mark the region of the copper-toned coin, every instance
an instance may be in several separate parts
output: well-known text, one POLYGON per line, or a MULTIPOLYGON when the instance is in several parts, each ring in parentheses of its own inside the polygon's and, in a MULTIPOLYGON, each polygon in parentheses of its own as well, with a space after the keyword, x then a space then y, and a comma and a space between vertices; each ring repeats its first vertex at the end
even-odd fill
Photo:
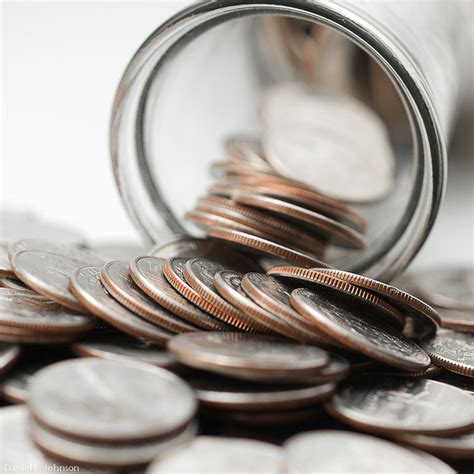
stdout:
POLYGON ((319 337, 319 343, 329 348, 333 347, 341 347, 337 342, 329 340, 327 336, 320 332, 314 324, 309 322, 302 316, 291 306, 290 297, 293 288, 276 278, 261 273, 251 272, 244 275, 241 281, 241 286, 244 292, 256 303, 263 308, 290 322, 294 321, 304 326, 306 330, 311 331, 314 335, 319 337))
POLYGON ((75 270, 71 277, 70 286, 71 290, 74 294, 89 311, 100 319, 105 321, 112 326, 132 336, 146 340, 159 345, 165 345, 172 335, 170 332, 160 328, 146 321, 127 309, 111 297, 102 286, 100 280, 100 268, 90 266, 75 270))
POLYGON ((430 332, 434 332, 441 321, 439 313, 434 309, 419 299, 395 287, 364 276, 344 271, 329 269, 322 269, 320 272, 369 290, 370 292, 375 293, 401 311, 404 316, 412 319, 412 325, 418 336, 423 336, 423 330, 430 332))
POLYGON ((202 333, 189 333, 176 336, 169 342, 168 348, 177 359, 189 366, 237 378, 249 380, 282 382, 311 380, 311 376, 316 376, 329 361, 329 356, 324 350, 308 345, 293 343, 281 338, 240 333, 228 333, 204 332, 202 333))
POLYGON ((428 353, 435 364, 458 374, 469 377, 474 377, 474 334, 460 332, 451 330, 443 329, 434 336, 421 341, 421 345, 428 353))
POLYGON ((387 441, 375 437, 347 431, 320 430, 297 434, 283 444, 287 461, 287 472, 291 474, 310 473, 315 472, 313 467, 318 466, 318 472, 361 473, 369 474, 392 473, 434 473, 455 474, 453 470, 447 465, 430 456, 412 449, 408 449, 387 441))
POLYGON ((182 430, 190 421, 195 413, 197 405, 190 387, 176 376, 167 371, 148 364, 105 360, 93 358, 83 358, 59 362, 42 369, 35 374, 30 383, 28 404, 32 414, 42 425, 67 436, 99 442, 132 442, 168 436, 182 430))
POLYGON ((324 286, 358 299, 379 310, 380 314, 379 319, 383 320, 397 328, 403 329, 405 321, 400 312, 394 307, 383 299, 374 294, 369 291, 337 278, 326 274, 318 269, 305 269, 298 267, 291 267, 285 266, 283 267, 274 267, 267 271, 268 274, 297 280, 301 280, 314 284, 324 286))
POLYGON ((224 410, 246 410, 250 411, 287 410, 310 406, 329 398, 334 392, 336 385, 332 383, 317 385, 305 385, 259 384, 207 374, 199 375, 186 379, 196 393, 196 397, 202 405, 224 410))
POLYGON ((456 330, 463 332, 467 332, 474 333, 474 312, 469 311, 465 310, 453 310, 442 308, 437 308, 437 311, 441 320, 441 327, 456 330))
MULTIPOLYGON (((160 454, 178 447, 184 443, 191 441, 197 433, 197 424, 191 423, 180 433, 176 436, 172 436, 162 439, 143 442, 124 443, 120 444, 91 442, 65 436, 49 430, 34 420, 30 420, 29 429, 31 437, 40 450, 50 457, 75 468, 82 466, 90 468, 99 468, 101 473, 106 469, 111 469, 115 472, 137 468, 143 468, 156 458, 160 454)), ((92 472, 89 469, 85 472, 92 472)), ((57 464, 54 465, 57 470, 57 464)))
POLYGON ((23 329, 34 332, 62 334, 71 334, 84 333, 94 328, 97 324, 95 319, 82 314, 76 314, 69 310, 61 308, 47 308, 42 303, 38 303, 32 298, 24 298, 22 294, 16 290, 4 289, 0 289, 0 327, 5 328, 5 326, 23 329))
POLYGON ((246 194, 266 196, 276 198, 308 209, 345 223, 359 231, 363 231, 366 226, 366 222, 364 218, 342 203, 327 197, 315 191, 303 188, 290 184, 259 181, 245 183, 220 183, 213 186, 209 192, 227 197, 231 197, 235 194, 246 194))
POLYGON ((82 335, 81 333, 72 333, 68 334, 47 332, 32 331, 32 330, 8 326, 0 326, 0 341, 11 343, 34 344, 39 344, 43 345, 52 344, 61 344, 70 343, 82 335))
POLYGON ((424 272, 420 272, 412 276, 412 283, 414 287, 414 291, 421 297, 430 303, 437 306, 449 309, 474 311, 474 269, 472 267, 445 267, 433 268, 424 272))
POLYGON ((82 312, 84 308, 70 291, 68 287, 70 276, 75 269, 88 265, 88 263, 77 259, 58 254, 40 251, 19 251, 14 254, 11 261, 17 277, 30 287, 39 293, 67 307, 82 312))
POLYGON ((69 244, 63 244, 52 241, 32 238, 26 238, 13 241, 8 245, 8 254, 10 259, 17 253, 22 251, 31 250, 53 253, 66 256, 70 258, 83 261, 90 265, 95 265, 100 266, 106 263, 107 259, 108 258, 89 249, 75 245, 69 244))
POLYGON ((281 448, 269 443, 249 439, 222 437, 200 436, 192 441, 157 457, 148 469, 146 474, 161 474, 178 473, 199 474, 203 473, 250 474, 279 474, 283 472, 285 462, 281 448))
POLYGON ((128 263, 123 261, 113 261, 106 264, 101 270, 100 276, 102 284, 106 289, 117 301, 130 310, 147 320, 166 330, 174 333, 187 332, 197 330, 197 328, 187 323, 156 303, 145 295, 134 282, 131 277, 128 270, 128 263))
POLYGON ((439 456, 444 458, 457 459, 474 459, 474 430, 468 433, 455 436, 445 437, 433 436, 422 434, 402 434, 395 437, 397 441, 407 444, 439 456))
POLYGON ((364 302, 330 289, 322 289, 317 292, 306 288, 302 288, 293 291, 291 295, 291 302, 298 312, 309 319, 315 321, 319 329, 345 346, 362 353, 369 357, 389 365, 409 371, 417 372, 429 367, 431 360, 427 353, 411 340, 405 337, 390 326, 382 324, 379 313, 374 307, 364 302))
MULTIPOLYGON (((210 303, 189 284, 184 275, 185 266, 188 259, 174 258, 166 260, 163 266, 163 274, 171 285, 184 297, 203 311, 208 313, 220 322, 219 330, 229 330, 230 327, 227 323, 224 318, 229 319, 228 314, 225 314, 215 306, 210 303)), ((239 320, 234 320, 235 324, 240 325, 239 320)))
POLYGON ((454 434, 469 431, 474 425, 474 399, 463 391, 439 382, 427 379, 410 379, 399 377, 368 377, 364 379, 358 378, 352 383, 341 388, 327 405, 329 412, 346 423, 359 429, 388 433, 409 433, 454 434))
POLYGON ((124 334, 104 334, 102 335, 90 336, 83 340, 75 343, 70 347, 74 353, 82 357, 93 357, 110 360, 143 362, 171 370, 174 370, 178 365, 177 361, 165 350, 145 341, 130 337, 124 334))
POLYGON ((162 306, 176 315, 198 327, 208 330, 223 330, 228 327, 219 320, 211 316, 191 303, 173 288, 168 282, 163 273, 164 260, 156 257, 138 257, 131 261, 129 268, 130 274, 137 285, 149 296, 162 306))
POLYGON ((247 206, 238 204, 231 200, 222 197, 209 195, 200 198, 197 205, 197 209, 225 217, 258 230, 292 246, 300 248, 313 254, 322 256, 326 246, 324 240, 316 237, 302 228, 270 215, 247 206))
POLYGON ((217 309, 219 313, 219 318, 231 325, 245 331, 253 331, 256 327, 263 328, 258 323, 256 324, 248 318, 244 312, 229 302, 221 296, 214 286, 214 278, 218 272, 225 270, 224 266, 208 259, 199 258, 188 260, 185 265, 183 271, 185 279, 198 294, 211 305, 217 309))
POLYGON ((214 214, 212 212, 208 212, 204 210, 194 210, 186 212, 185 217, 188 221, 192 222, 200 227, 205 228, 212 226, 223 226, 228 228, 245 232, 255 233, 257 236, 266 237, 266 235, 259 231, 249 226, 223 216, 214 214))
POLYGON ((9 259, 8 257, 7 250, 6 246, 2 245, 0 245, 0 277, 14 277, 15 275, 9 259))
POLYGON ((329 239, 333 243, 339 246, 355 249, 363 249, 366 245, 366 241, 363 235, 357 231, 335 220, 300 206, 286 202, 282 200, 259 195, 238 193, 232 195, 232 199, 239 203, 265 210, 281 216, 288 220, 299 224, 308 226, 314 230, 317 234, 329 239))
POLYGON ((209 227, 207 233, 209 237, 225 241, 243 247, 244 249, 270 255, 287 260, 306 267, 310 267, 319 266, 324 267, 327 265, 310 255, 289 247, 278 244, 274 242, 251 234, 222 227, 209 227))
POLYGON ((276 314, 261 307, 248 297, 241 288, 242 274, 234 271, 220 271, 215 278, 215 286, 217 290, 227 301, 241 310, 248 324, 259 332, 266 333, 276 333, 282 336, 302 342, 312 342, 317 343, 325 341, 316 332, 309 329, 298 321, 288 321, 276 314))
POLYGON ((20 358, 22 354, 22 351, 19 345, 14 344, 0 343, 0 376, 4 376, 15 364, 20 358))

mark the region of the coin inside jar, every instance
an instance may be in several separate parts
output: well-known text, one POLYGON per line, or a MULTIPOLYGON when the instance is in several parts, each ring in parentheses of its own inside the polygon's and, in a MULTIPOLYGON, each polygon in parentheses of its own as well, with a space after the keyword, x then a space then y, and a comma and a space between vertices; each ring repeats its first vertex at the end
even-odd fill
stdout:
POLYGON ((128 363, 88 358, 56 363, 37 372, 30 385, 30 394, 28 404, 32 414, 41 424, 57 432, 77 438, 105 442, 123 442, 143 440, 167 436, 182 429, 193 418, 196 408, 196 403, 191 390, 185 383, 171 373, 148 364, 128 363), (123 390, 126 382, 127 389, 123 390))
POLYGON ((329 363, 329 355, 323 350, 313 346, 291 343, 284 339, 280 338, 241 333, 224 333, 208 332, 206 333, 189 333, 176 336, 168 343, 168 350, 180 361, 186 365, 232 377, 250 380, 288 381, 301 381, 316 375, 329 363))

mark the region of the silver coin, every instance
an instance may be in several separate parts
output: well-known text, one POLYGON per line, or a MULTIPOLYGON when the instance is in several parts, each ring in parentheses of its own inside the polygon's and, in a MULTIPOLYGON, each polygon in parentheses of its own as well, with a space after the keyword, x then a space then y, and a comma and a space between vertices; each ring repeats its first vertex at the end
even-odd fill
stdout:
POLYGON ((9 326, 27 329, 32 331, 60 333, 84 333, 94 328, 97 324, 95 319, 85 315, 74 313, 66 309, 57 307, 47 308, 42 302, 38 302, 33 298, 25 298, 18 290, 0 289, 0 326, 9 326))
POLYGON ((217 330, 224 325, 217 319, 212 317, 192 304, 172 287, 163 275, 163 270, 164 260, 156 257, 138 257, 131 261, 129 269, 130 274, 134 281, 147 295, 174 314, 196 326, 208 330, 217 330))
POLYGON ((36 305, 40 305, 44 308, 49 309, 65 309, 56 302, 36 292, 25 287, 12 288, 6 287, 0 288, 0 293, 4 295, 6 298, 8 294, 12 299, 18 299, 19 301, 30 302, 36 305))
POLYGON ((362 434, 344 431, 320 430, 299 434, 289 439, 283 446, 287 461, 287 474, 295 474, 314 473, 317 465, 317 472, 331 473, 397 473, 455 473, 448 465, 436 460, 436 468, 434 462, 418 452, 375 437, 362 434))
POLYGON ((394 329, 381 323, 376 310, 363 302, 330 289, 314 291, 310 289, 302 288, 293 291, 291 295, 291 301, 293 305, 299 312, 310 320, 314 320, 320 330, 341 344, 349 348, 360 352, 383 363, 409 371, 419 371, 428 368, 431 362, 430 358, 423 349, 394 329))
POLYGON ((464 432, 474 428, 474 399, 469 395, 461 390, 433 380, 396 377, 368 377, 357 379, 352 383, 340 389, 327 406, 330 413, 356 428, 373 431, 391 433, 423 433, 439 435, 464 432))
POLYGON ((175 369, 178 363, 167 351, 145 341, 130 337, 124 334, 106 334, 88 337, 87 339, 74 343, 71 348, 74 353, 81 356, 120 361, 130 361, 143 362, 171 370, 175 369))
POLYGON ((90 265, 96 265, 100 266, 106 263, 107 257, 86 248, 70 244, 58 243, 53 241, 43 240, 35 238, 25 238, 10 242, 8 246, 8 254, 10 259, 17 253, 23 251, 31 251, 31 250, 57 254, 74 259, 83 261, 90 265))
POLYGON ((9 259, 6 246, 0 245, 0 277, 14 277, 15 275, 9 259))
POLYGON ((15 363, 21 356, 22 350, 19 345, 0 342, 0 374, 2 376, 8 372, 15 363))
POLYGON ((117 362, 90 358, 85 358, 57 363, 43 369, 36 373, 30 384, 29 407, 34 417, 45 426, 64 434, 83 439, 107 442, 118 442, 135 441, 170 435, 188 424, 196 410, 196 403, 191 389, 179 378, 167 371, 147 364, 117 362))
POLYGON ((284 471, 285 462, 281 448, 271 444, 248 439, 201 436, 179 448, 159 456, 149 468, 146 474, 157 474, 182 473, 194 474, 203 473, 250 474, 255 473, 278 474, 284 471))
POLYGON ((471 267, 464 267, 450 268, 440 267, 430 269, 424 272, 419 272, 411 277, 411 282, 416 293, 425 300, 434 305, 449 309, 465 310, 474 311, 474 269, 471 267))
POLYGON ((143 318, 160 327, 174 333, 188 332, 197 330, 197 328, 187 323, 162 307, 158 305, 139 289, 129 274, 128 267, 128 263, 124 261, 113 261, 106 264, 101 270, 100 276, 101 282, 108 292, 120 303, 127 308, 143 318))
POLYGON ((165 345, 173 333, 160 328, 143 319, 123 306, 111 297, 102 286, 100 280, 100 269, 97 267, 84 267, 73 272, 70 282, 70 287, 74 294, 89 311, 112 326, 134 337, 140 338, 154 343, 160 345, 165 345))
POLYGON ((208 371, 250 380, 288 381, 309 378, 318 374, 329 361, 329 356, 325 351, 314 346, 292 343, 280 338, 240 333, 228 333, 209 332, 205 333, 189 333, 176 336, 168 343, 168 349, 175 357, 186 365, 197 368, 202 368, 208 371))
POLYGON ((474 378, 465 377, 452 372, 444 371, 437 379, 441 382, 451 385, 464 391, 474 396, 474 378))
POLYGON ((149 441, 138 444, 122 444, 118 445, 95 443, 89 441, 73 439, 50 431, 33 420, 30 420, 30 430, 32 438, 39 448, 49 454, 50 456, 74 465, 91 466, 101 468, 121 469, 142 467, 150 463, 158 455, 193 439, 197 432, 197 424, 191 424, 183 431, 176 436, 159 440, 149 441))
POLYGON ((404 434, 396 436, 397 441, 413 446, 443 457, 457 459, 474 459, 474 430, 472 432, 455 436, 446 437, 432 436, 420 434, 404 434))
POLYGON ((424 340, 421 343, 422 347, 427 351, 435 364, 448 370, 468 377, 474 377, 474 334, 467 333, 445 329, 439 331, 435 336, 424 340))
POLYGON ((194 389, 197 398, 202 405, 220 409, 233 410, 263 411, 270 410, 285 410, 310 406, 329 398, 334 392, 336 385, 332 383, 317 385, 297 385, 259 384, 226 378, 208 374, 200 375, 186 379, 194 389))
POLYGON ((79 311, 84 311, 84 308, 69 290, 69 279, 72 273, 76 269, 89 264, 86 262, 58 254, 33 250, 17 252, 12 258, 12 265, 18 278, 22 280, 26 285, 41 294, 69 308, 79 311))

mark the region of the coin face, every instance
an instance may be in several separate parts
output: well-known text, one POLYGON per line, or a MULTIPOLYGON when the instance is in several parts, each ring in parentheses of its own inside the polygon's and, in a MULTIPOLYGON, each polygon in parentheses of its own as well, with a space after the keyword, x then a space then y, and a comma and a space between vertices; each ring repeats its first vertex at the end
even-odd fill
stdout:
POLYGON ((201 473, 208 472, 225 472, 226 474, 259 473, 277 474, 282 472, 285 464, 281 448, 268 443, 248 439, 199 436, 194 440, 174 450, 159 456, 146 472, 150 474, 167 474, 171 472, 201 473))
POLYGON ((28 404, 33 416, 43 425, 63 434, 83 439, 104 442, 120 442, 144 440, 169 435, 184 427, 194 415, 196 408, 196 403, 191 390, 184 382, 171 373, 148 364, 128 363, 89 358, 60 362, 49 366, 36 373, 30 384, 30 394, 28 404))
POLYGON ((358 379, 352 383, 338 390, 327 407, 331 414, 354 427, 366 430, 391 433, 425 433, 437 435, 461 433, 470 430, 474 425, 474 401, 472 397, 463 391, 436 381, 425 379, 410 379, 399 377, 369 377, 358 379))
POLYGON ((318 385, 312 385, 259 384, 207 374, 203 374, 187 380, 195 391, 197 398, 201 404, 219 409, 256 411, 265 410, 284 410, 312 406, 330 397, 335 389, 335 383, 329 383, 318 385))
POLYGON ((239 203, 276 214, 290 221, 309 228, 318 235, 329 240, 334 244, 345 248, 358 249, 364 249, 366 245, 365 237, 359 232, 350 227, 324 215, 308 209, 280 199, 249 193, 236 193, 232 195, 232 199, 239 203))
POLYGON ((40 301, 39 303, 33 298, 24 298, 22 294, 16 290, 4 289, 0 289, 0 326, 8 326, 20 328, 33 331, 59 333, 57 334, 84 333, 94 328, 97 325, 95 319, 85 315, 74 313, 69 310, 57 307, 49 308, 45 307, 40 301))
POLYGON ((14 344, 2 343, 0 341, 0 375, 5 375, 15 364, 21 356, 22 351, 19 345, 14 344))
POLYGON ((159 304, 181 318, 198 327, 208 330, 217 330, 226 328, 224 323, 206 313, 190 302, 172 287, 163 274, 164 260, 156 257, 138 257, 131 261, 129 268, 130 274, 134 281, 145 293, 159 304))
POLYGON ((414 288, 418 295, 434 305, 449 309, 474 311, 474 270, 470 267, 462 267, 450 268, 440 267, 417 273, 412 279, 414 288))
POLYGON ((108 263, 102 268, 100 273, 101 281, 106 290, 120 303, 127 308, 143 318, 164 329, 174 333, 186 332, 196 330, 197 328, 187 323, 162 307, 161 307, 147 297, 134 282, 129 273, 128 268, 128 263, 124 261, 113 261, 108 263))
POLYGON ((436 469, 424 456, 414 450, 404 448, 398 445, 375 437, 346 431, 319 430, 299 434, 286 441, 283 446, 288 464, 288 473, 314 473, 314 467, 318 465, 318 471, 339 473, 343 472, 366 473, 387 473, 391 472, 408 473, 420 472, 435 473, 443 472, 448 473, 455 473, 450 467, 440 462, 436 467, 443 466, 441 470, 436 469))
POLYGON ((466 333, 444 329, 438 332, 435 336, 422 341, 421 344, 431 357, 435 364, 455 373, 469 377, 474 377, 474 334, 466 333))
POLYGON ((292 343, 279 338, 241 333, 209 333, 192 333, 175 336, 168 345, 168 349, 179 360, 190 367, 202 368, 208 371, 250 380, 260 380, 289 381, 317 375, 329 361, 329 356, 325 351, 314 346, 292 343))
POLYGON ((220 227, 209 227, 207 233, 209 237, 225 241, 239 246, 247 250, 287 260, 306 267, 315 266, 321 266, 325 268, 326 264, 308 254, 304 253, 300 251, 248 233, 220 227))
POLYGON ((413 319, 413 325, 417 328, 421 328, 417 332, 416 336, 424 336, 435 331, 437 326, 441 323, 440 315, 436 310, 417 298, 395 287, 364 276, 338 270, 330 269, 322 269, 320 272, 337 278, 344 281, 366 289, 380 296, 385 300, 398 309, 405 315, 413 319))
POLYGON ((149 464, 157 455, 193 439, 197 432, 197 424, 191 424, 178 435, 163 439, 131 444, 105 444, 71 438, 48 430, 34 420, 30 420, 30 435, 38 447, 50 456, 73 466, 79 465, 103 469, 108 468, 113 469, 113 472, 124 469, 139 468, 149 464))
POLYGON ((345 346, 386 364, 406 370, 416 372, 428 368, 431 361, 427 353, 411 340, 405 337, 401 333, 380 321, 379 312, 369 305, 339 292, 328 289, 315 291, 310 289, 303 288, 292 291, 291 302, 298 312, 310 320, 314 320, 319 329, 345 346))
POLYGON ((88 263, 77 259, 58 254, 34 250, 15 253, 12 258, 12 265, 18 278, 20 278, 28 287, 68 308, 84 313, 84 308, 69 290, 69 279, 72 273, 75 269, 88 265, 88 263))
POLYGON ((70 286, 73 293, 89 311, 100 319, 104 320, 112 326, 134 337, 140 338, 159 345, 165 345, 172 335, 172 333, 160 328, 141 318, 123 306, 112 298, 103 287, 100 282, 100 269, 97 267, 85 267, 75 270, 71 277, 70 286))
POLYGON ((75 343, 71 346, 72 351, 79 356, 88 357, 98 357, 96 358, 118 361, 128 361, 143 362, 171 370, 175 369, 178 363, 167 351, 147 342, 118 333, 113 335, 109 334, 90 336, 86 339, 75 343))

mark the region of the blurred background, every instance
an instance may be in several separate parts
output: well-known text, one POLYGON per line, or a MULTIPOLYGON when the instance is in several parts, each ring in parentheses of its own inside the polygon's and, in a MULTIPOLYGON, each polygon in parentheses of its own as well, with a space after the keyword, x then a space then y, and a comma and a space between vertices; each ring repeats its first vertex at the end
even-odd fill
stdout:
MULTIPOLYGON (((171 15, 191 2, 187 1, 157 1, 149 2, 2 2, 2 126, 1 205, 3 209, 26 209, 52 221, 70 225, 81 230, 90 241, 117 240, 138 241, 139 237, 123 207, 115 184, 110 161, 108 143, 110 112, 118 81, 132 55, 151 32, 171 15)), ((449 158, 449 178, 446 198, 434 230, 414 263, 414 267, 438 263, 474 263, 474 150, 472 134, 473 116, 472 96, 465 104, 462 116, 454 135, 449 158)))

